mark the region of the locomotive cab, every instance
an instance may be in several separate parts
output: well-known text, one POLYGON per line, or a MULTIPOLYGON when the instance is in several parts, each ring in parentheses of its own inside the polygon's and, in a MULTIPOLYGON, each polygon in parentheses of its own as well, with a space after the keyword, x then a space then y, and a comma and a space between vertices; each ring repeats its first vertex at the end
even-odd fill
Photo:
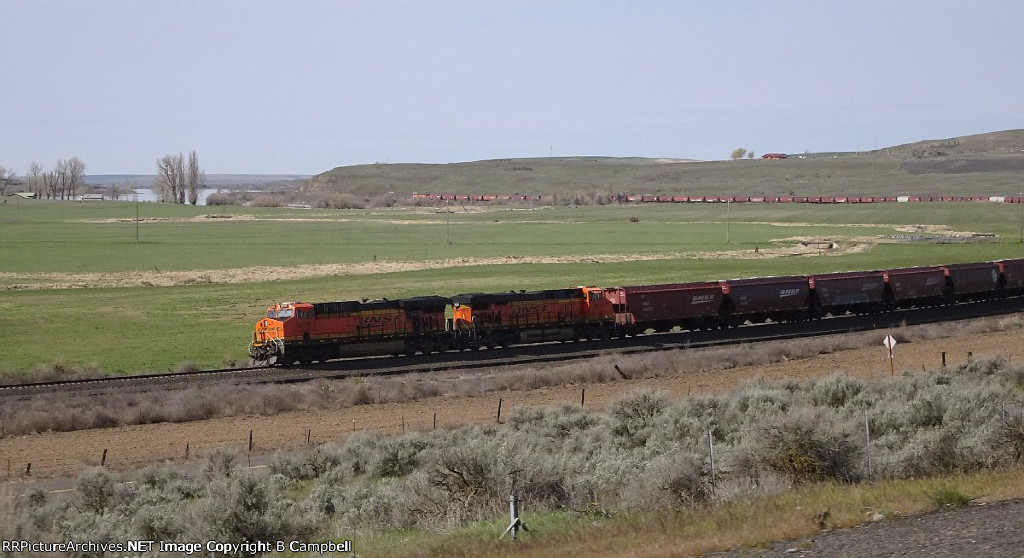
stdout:
POLYGON ((271 362, 284 355, 286 342, 299 339, 308 342, 314 316, 313 305, 306 303, 283 302, 267 308, 266 317, 256 323, 249 351, 250 357, 257 362, 271 362))

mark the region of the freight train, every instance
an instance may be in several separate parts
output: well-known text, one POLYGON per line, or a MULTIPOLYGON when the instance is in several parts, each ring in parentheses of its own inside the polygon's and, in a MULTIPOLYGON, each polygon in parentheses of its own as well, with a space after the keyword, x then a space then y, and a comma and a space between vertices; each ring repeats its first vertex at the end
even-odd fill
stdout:
POLYGON ((387 300, 314 303, 284 302, 268 308, 266 316, 257 322, 249 350, 253 362, 308 363, 345 357, 426 353, 508 346, 535 342, 592 340, 674 330, 722 329, 750 323, 813 320, 830 315, 859 314, 1024 295, 1024 258, 997 261, 882 270, 618 287, 582 287, 552 290, 465 294, 450 297, 432 296, 387 300))

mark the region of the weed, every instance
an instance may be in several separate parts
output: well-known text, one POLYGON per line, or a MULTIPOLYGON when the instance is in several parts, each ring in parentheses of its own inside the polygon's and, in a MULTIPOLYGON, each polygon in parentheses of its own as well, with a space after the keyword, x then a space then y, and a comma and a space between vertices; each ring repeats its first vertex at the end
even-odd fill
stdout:
POLYGON ((941 486, 928 492, 927 495, 935 508, 958 508, 968 505, 972 498, 960 492, 957 488, 950 486, 941 486))

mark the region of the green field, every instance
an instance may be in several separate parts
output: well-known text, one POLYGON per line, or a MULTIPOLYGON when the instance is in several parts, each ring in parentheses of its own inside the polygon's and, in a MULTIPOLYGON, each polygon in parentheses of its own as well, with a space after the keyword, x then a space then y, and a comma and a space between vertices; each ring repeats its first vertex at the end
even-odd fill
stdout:
POLYGON ((73 368, 95 367, 107 372, 128 373, 174 369, 188 362, 207 368, 244 360, 252 325, 268 304, 283 300, 319 301, 591 285, 638 284, 948 263, 1024 256, 1019 239, 1021 218, 1018 207, 996 204, 884 204, 831 206, 760 204, 637 205, 521 208, 416 208, 369 210, 320 210, 186 207, 144 203, 61 203, 25 200, 0 204, 0 326, 8 338, 0 357, 0 371, 19 372, 56 363, 73 368), (982 244, 862 244, 862 240, 895 233, 900 225, 942 225, 951 230, 996 233, 998 242, 982 244), (861 244, 865 250, 806 256, 781 256, 799 246, 796 237, 835 240, 840 248, 861 244), (336 266, 317 273, 297 273, 300 265, 336 266), (168 272, 194 272, 188 277, 161 284, 168 272), (401 262, 436 262, 421 269, 402 270, 401 262))

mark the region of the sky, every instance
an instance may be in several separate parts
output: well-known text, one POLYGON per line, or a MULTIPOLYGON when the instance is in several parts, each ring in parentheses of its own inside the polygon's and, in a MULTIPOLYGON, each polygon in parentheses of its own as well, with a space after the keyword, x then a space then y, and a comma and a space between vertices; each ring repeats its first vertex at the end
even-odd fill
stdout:
POLYGON ((153 174, 160 156, 195 150, 207 174, 316 174, 338 166, 382 162, 447 163, 502 158, 561 156, 629 156, 726 160, 738 146, 755 152, 854 151, 917 141, 1024 127, 1024 42, 1020 34, 1024 1, 825 0, 796 2, 493 0, 374 1, 0 0, 0 164, 23 174, 34 160, 49 170, 58 159, 76 156, 85 161, 87 174, 153 174))

